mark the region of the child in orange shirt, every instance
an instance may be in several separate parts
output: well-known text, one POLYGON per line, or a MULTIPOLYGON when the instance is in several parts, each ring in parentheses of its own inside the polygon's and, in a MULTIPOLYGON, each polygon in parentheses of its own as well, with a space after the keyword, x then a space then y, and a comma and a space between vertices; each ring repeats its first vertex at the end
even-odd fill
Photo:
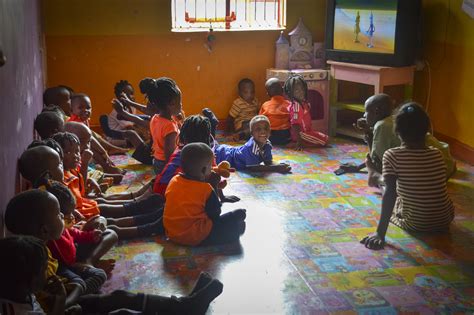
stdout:
POLYGON ((164 210, 163 221, 166 234, 170 240, 183 245, 202 245, 221 244, 236 241, 245 230, 246 209, 240 209, 221 215, 221 204, 216 192, 217 185, 221 177, 211 172, 214 155, 212 150, 206 143, 192 143, 184 146, 181 152, 181 165, 183 172, 173 177, 168 186, 165 195, 166 201, 164 210))
POLYGON ((290 103, 283 95, 283 89, 278 79, 274 78, 271 78, 267 80, 265 85, 267 92, 271 99, 263 104, 258 115, 264 115, 268 117, 271 127, 271 134, 269 139, 272 144, 283 145, 288 143, 291 141, 290 134, 290 117, 288 109, 290 103))
POLYGON ((169 158, 176 148, 176 143, 179 132, 179 128, 178 124, 172 117, 181 113, 182 109, 181 98, 181 92, 175 81, 169 78, 162 77, 157 79, 150 84, 146 93, 151 106, 155 108, 159 113, 154 115, 151 119, 150 124, 150 131, 153 141, 153 163, 155 175, 161 173, 169 158))

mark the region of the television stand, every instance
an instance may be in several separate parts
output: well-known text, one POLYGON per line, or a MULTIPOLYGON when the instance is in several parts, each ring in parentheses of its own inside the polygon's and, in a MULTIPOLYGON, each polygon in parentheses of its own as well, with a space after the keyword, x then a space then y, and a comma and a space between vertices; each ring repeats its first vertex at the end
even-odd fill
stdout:
POLYGON ((327 63, 331 65, 331 79, 335 81, 331 84, 330 97, 330 130, 329 135, 332 136, 339 134, 362 139, 364 135, 362 133, 358 133, 352 125, 341 125, 337 118, 339 111, 346 110, 358 112, 362 115, 365 111, 363 103, 351 102, 342 102, 338 100, 338 80, 341 80, 374 86, 374 94, 383 93, 385 86, 404 85, 404 100, 412 100, 413 84, 415 66, 398 67, 376 66, 339 62, 328 60, 327 63))

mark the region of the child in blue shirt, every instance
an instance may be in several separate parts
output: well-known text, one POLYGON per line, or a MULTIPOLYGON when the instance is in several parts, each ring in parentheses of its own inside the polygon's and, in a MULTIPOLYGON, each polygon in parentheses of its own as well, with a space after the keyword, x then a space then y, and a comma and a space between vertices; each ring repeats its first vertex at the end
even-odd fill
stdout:
POLYGON ((273 162, 271 150, 272 150, 272 146, 269 140, 270 132, 270 122, 266 116, 262 115, 256 115, 250 122, 251 138, 243 145, 238 147, 234 147, 227 145, 217 145, 214 150, 216 157, 216 163, 218 164, 223 161, 228 161, 234 169, 258 172, 272 172, 287 173, 291 171, 291 166, 285 163, 275 164, 273 162))

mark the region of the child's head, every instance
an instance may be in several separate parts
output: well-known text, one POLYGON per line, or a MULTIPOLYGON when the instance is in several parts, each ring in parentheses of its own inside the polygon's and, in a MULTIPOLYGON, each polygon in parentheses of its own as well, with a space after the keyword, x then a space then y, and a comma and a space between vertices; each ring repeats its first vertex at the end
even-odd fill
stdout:
POLYGON ((183 170, 183 173, 189 176, 200 180, 204 180, 208 177, 211 172, 212 168, 212 163, 214 156, 213 152, 207 144, 203 143, 191 143, 184 146, 181 153, 181 166, 183 170))
POLYGON ((365 112, 364 116, 366 119, 369 127, 373 127, 378 121, 383 119, 391 115, 392 107, 392 101, 389 95, 385 94, 377 94, 368 98, 365 103, 365 112))
POLYGON ((81 160, 80 141, 78 137, 74 134, 69 132, 61 132, 54 134, 53 138, 61 147, 63 151, 63 166, 64 170, 68 171, 75 168, 80 167, 81 160))
POLYGON ((30 294, 40 291, 46 285, 46 271, 48 258, 48 254, 44 242, 37 238, 30 236, 16 236, 0 239, 0 251, 2 254, 2 259, 0 259, 0 297, 5 298, 23 298, 30 294))
POLYGON ((147 95, 148 91, 153 87, 155 83, 155 79, 147 77, 146 77, 139 82, 139 88, 141 93, 147 95))
POLYGON ((64 227, 67 229, 71 228, 75 222, 74 211, 76 207, 76 200, 69 188, 63 184, 57 181, 47 179, 45 176, 39 184, 39 187, 45 187, 45 189, 57 198, 60 207, 60 211, 64 217, 64 227))
POLYGON ((429 130, 430 126, 430 120, 428 116, 424 110, 420 105, 415 102, 409 102, 408 104, 402 105, 398 112, 396 116, 395 125, 395 131, 404 143, 415 144, 424 144, 426 135, 429 130))
POLYGON ((265 85, 267 92, 270 97, 281 95, 283 95, 283 89, 281 85, 279 80, 276 78, 271 78, 266 81, 265 85))
POLYGON ((284 88, 285 93, 291 101, 295 100, 299 102, 303 102, 307 99, 307 95, 308 89, 307 84, 303 77, 300 75, 293 75, 290 77, 285 81, 284 88))
POLYGON ((82 154, 85 150, 90 148, 90 144, 92 135, 92 133, 89 127, 88 127, 84 124, 77 122, 67 122, 65 125, 65 131, 73 134, 76 135, 79 140, 80 144, 80 153, 82 154))
POLYGON ((58 86, 56 87, 52 87, 45 90, 43 94, 43 98, 44 106, 54 105, 58 106, 63 110, 66 115, 71 116, 71 94, 68 89, 62 86, 58 86))
POLYGON ((88 95, 81 93, 77 94, 74 94, 71 99, 71 108, 72 114, 74 114, 78 116, 82 121, 86 121, 90 118, 92 109, 90 99, 88 95))
POLYGON ((114 89, 114 93, 117 98, 119 98, 123 92, 124 93, 125 93, 129 99, 133 101, 135 100, 134 95, 134 90, 131 84, 126 80, 121 80, 115 84, 114 89))
POLYGON ((251 119, 250 124, 249 124, 252 137, 253 137, 255 142, 260 145, 264 145, 267 141, 269 138, 271 130, 270 123, 269 119, 266 116, 262 115, 257 115, 251 119))
POLYGON ((184 121, 182 126, 180 130, 179 138, 180 144, 185 145, 191 143, 201 142, 211 146, 211 126, 210 122, 208 118, 200 115, 193 115, 187 117, 184 121))
POLYGON ((64 121, 60 115, 53 111, 43 111, 42 113, 38 114, 34 122, 34 127, 37 132, 43 140, 44 139, 49 138, 56 133, 64 130, 64 121))
POLYGON ((250 103, 254 100, 255 96, 255 86, 254 82, 250 79, 249 78, 245 78, 241 80, 240 80, 238 84, 238 92, 239 96, 247 102, 250 103))
POLYGON ((172 116, 176 115, 180 113, 182 108, 181 101, 181 92, 175 81, 169 78, 165 77, 161 77, 149 83, 146 87, 145 94, 146 94, 151 105, 156 111, 163 115, 168 115, 172 116))
POLYGON ((61 147, 52 139, 48 139, 47 141, 32 143, 28 149, 24 151, 19 160, 18 165, 20 173, 23 177, 33 183, 43 176, 48 172, 52 179, 62 182, 64 178, 61 147), (52 148, 54 144, 55 148, 52 148))
POLYGON ((21 193, 12 198, 8 204, 5 211, 5 225, 9 231, 17 235, 28 235, 36 237, 44 241, 55 240, 59 239, 63 231, 64 225, 63 218, 57 198, 47 191, 39 189, 33 189, 21 193))

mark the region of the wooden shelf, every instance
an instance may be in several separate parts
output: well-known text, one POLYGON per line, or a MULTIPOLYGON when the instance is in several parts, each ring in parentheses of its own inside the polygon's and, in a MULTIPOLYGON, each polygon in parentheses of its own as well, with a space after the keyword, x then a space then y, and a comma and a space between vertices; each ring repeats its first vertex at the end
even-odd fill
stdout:
POLYGON ((364 104, 358 103, 341 102, 337 102, 336 105, 340 109, 346 109, 355 111, 363 113, 365 112, 365 108, 364 104))
POLYGON ((336 134, 338 134, 355 138, 362 140, 364 140, 364 134, 360 132, 359 132, 352 126, 346 125, 348 126, 338 126, 336 129, 336 134))

